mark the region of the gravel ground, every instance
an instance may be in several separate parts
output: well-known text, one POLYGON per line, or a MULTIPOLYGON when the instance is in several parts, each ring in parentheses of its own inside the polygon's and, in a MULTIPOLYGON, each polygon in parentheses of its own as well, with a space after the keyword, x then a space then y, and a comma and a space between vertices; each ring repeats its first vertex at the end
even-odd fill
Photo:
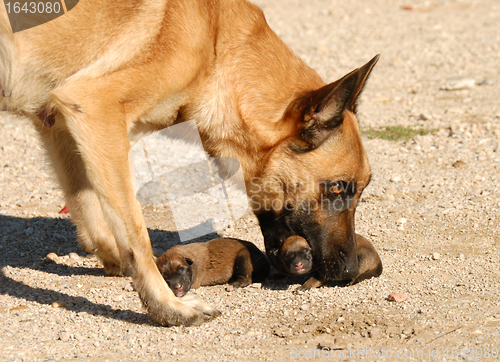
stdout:
MULTIPOLYGON (((80 251, 68 216, 57 213, 64 205, 62 194, 50 173, 33 130, 24 119, 0 115, 0 284, 0 361, 56 361, 70 359, 96 361, 198 360, 203 361, 268 360, 280 361, 322 354, 336 360, 374 359, 381 352, 387 360, 460 360, 500 359, 500 189, 500 104, 497 99, 500 92, 500 3, 496 0, 375 1, 259 0, 272 28, 327 81, 334 80, 381 52, 381 58, 362 97, 359 116, 362 127, 409 126, 435 130, 427 135, 397 142, 364 138, 374 177, 357 210, 357 232, 371 239, 381 255, 385 269, 381 277, 348 287, 325 287, 304 293, 293 292, 301 280, 270 281, 228 293, 223 286, 199 288, 195 293, 222 311, 222 316, 199 327, 164 328, 153 324, 144 312, 128 278, 107 277, 95 258, 80 251), (387 298, 390 293, 405 293, 407 301, 390 302, 387 298)), ((154 249, 159 253, 178 242, 169 208, 143 206, 154 249)), ((249 214, 218 234, 253 241, 263 249, 263 241, 255 217, 249 214)))

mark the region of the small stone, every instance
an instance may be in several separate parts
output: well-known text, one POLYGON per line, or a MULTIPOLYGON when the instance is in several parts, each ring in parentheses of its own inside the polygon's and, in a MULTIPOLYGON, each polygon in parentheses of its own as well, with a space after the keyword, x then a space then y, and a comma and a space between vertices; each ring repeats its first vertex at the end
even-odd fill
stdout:
POLYGON ((406 223, 407 221, 407 219, 403 217, 401 218, 399 218, 396 222, 397 224, 401 224, 402 225, 406 223))
POLYGON ((261 283, 253 283, 252 285, 251 283, 251 288, 257 289, 261 289, 262 285, 261 283))
POLYGON ((440 258, 440 253, 436 252, 433 252, 432 255, 432 259, 435 260, 439 260, 440 258))
POLYGON ((440 89, 449 91, 465 89, 473 88, 476 84, 475 80, 471 78, 458 77, 454 77, 452 78, 448 78, 446 81, 445 85, 440 89))
POLYGON ((452 164, 452 167, 457 168, 463 168, 467 167, 467 165, 464 161, 460 160, 457 161, 452 164))
POLYGON ((420 114, 418 119, 422 121, 426 121, 432 118, 432 116, 428 114, 423 113, 421 114, 420 114))
POLYGON ((58 255, 52 252, 46 256, 46 259, 56 264, 60 264, 60 260, 58 255))
POLYGON ((71 333, 67 331, 63 331, 59 333, 59 337, 58 339, 64 342, 65 342, 69 341, 71 337, 71 333))
POLYGON ((20 305, 20 306, 12 308, 8 311, 12 312, 15 311, 24 310, 30 308, 26 305, 20 305))
POLYGON ((310 307, 310 305, 308 304, 302 304, 300 308, 301 310, 305 310, 304 311, 309 309, 310 307))
POLYGON ((76 253, 72 252, 69 255, 69 256, 71 263, 77 263, 81 261, 81 257, 76 253))
POLYGON ((340 316, 337 320, 337 322, 341 322, 345 321, 345 318, 341 316, 341 318, 340 316))
POLYGON ((51 304, 53 305, 50 305, 54 308, 59 308, 64 307, 67 303, 63 301, 57 301, 51 304))
POLYGON ((274 329, 272 333, 276 336, 282 338, 286 338, 291 336, 291 332, 288 329, 284 328, 276 328, 278 329, 274 329))
POLYGON ((387 193, 388 194, 394 196, 397 194, 397 190, 393 188, 392 188, 388 190, 387 193))
POLYGON ((465 260, 465 255, 464 254, 460 254, 459 257, 460 260, 463 261, 465 260))
POLYGON ((402 302, 407 300, 407 295, 403 293, 393 293, 388 296, 388 300, 394 302, 402 302))
POLYGON ((371 328, 373 329, 369 330, 369 337, 372 338, 380 338, 380 337, 382 334, 382 330, 379 328, 371 328))
POLYGON ((494 85, 496 82, 497 81, 493 78, 487 78, 478 83, 479 86, 492 85, 494 85))
POLYGON ((134 287, 133 287, 132 283, 128 282, 130 283, 127 283, 123 289, 128 292, 132 292, 134 291, 134 287))
POLYGON ((395 176, 394 176, 389 180, 392 182, 396 183, 401 181, 402 180, 401 176, 397 175, 395 176))

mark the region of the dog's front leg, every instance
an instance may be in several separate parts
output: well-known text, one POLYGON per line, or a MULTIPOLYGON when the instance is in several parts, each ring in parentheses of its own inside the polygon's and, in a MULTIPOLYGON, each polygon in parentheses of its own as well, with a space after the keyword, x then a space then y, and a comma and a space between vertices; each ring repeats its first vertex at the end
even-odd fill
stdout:
POLYGON ((163 325, 193 325, 201 323, 207 315, 215 315, 216 311, 201 301, 191 298, 186 299, 176 298, 160 274, 154 261, 150 241, 139 202, 135 198, 132 185, 128 159, 129 144, 125 112, 121 103, 115 99, 120 92, 111 92, 108 88, 110 84, 103 79, 67 84, 62 88, 56 89, 52 95, 56 107, 63 116, 68 130, 75 142, 82 159, 87 177, 95 192, 101 205, 104 218, 116 241, 122 264, 132 267, 134 284, 151 317, 157 322, 163 325), (85 90, 92 89, 92 93, 85 90))

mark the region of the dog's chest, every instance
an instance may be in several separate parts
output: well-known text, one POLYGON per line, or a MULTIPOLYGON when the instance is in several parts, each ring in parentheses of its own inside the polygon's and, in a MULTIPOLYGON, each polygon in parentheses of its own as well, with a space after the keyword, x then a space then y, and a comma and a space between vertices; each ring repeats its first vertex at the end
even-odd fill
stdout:
POLYGON ((162 99, 133 122, 129 130, 129 139, 131 144, 133 144, 143 137, 147 136, 153 132, 173 125, 178 117, 180 107, 185 103, 185 96, 181 94, 162 99))

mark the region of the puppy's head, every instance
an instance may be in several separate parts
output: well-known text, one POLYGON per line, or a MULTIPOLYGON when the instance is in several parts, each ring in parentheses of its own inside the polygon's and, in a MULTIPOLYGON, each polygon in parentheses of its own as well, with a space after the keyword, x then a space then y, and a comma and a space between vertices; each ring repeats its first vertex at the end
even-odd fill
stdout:
POLYGON ((312 270, 313 260, 311 249, 309 245, 305 239, 299 236, 291 236, 285 240, 281 248, 280 253, 281 259, 285 267, 290 274, 302 275, 312 270))
POLYGON ((183 297, 189 290, 193 282, 193 267, 192 269, 193 262, 192 260, 184 257, 176 252, 172 252, 166 251, 157 261, 157 265, 160 272, 169 286, 177 297, 183 297))

